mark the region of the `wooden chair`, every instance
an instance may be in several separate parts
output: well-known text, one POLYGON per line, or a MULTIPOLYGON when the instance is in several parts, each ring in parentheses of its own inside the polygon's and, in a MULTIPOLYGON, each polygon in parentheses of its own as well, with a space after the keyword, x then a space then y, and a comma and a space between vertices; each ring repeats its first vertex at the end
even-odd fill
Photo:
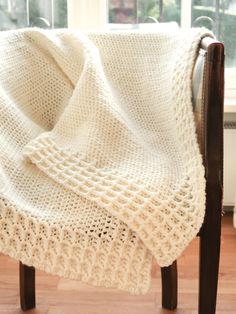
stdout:
MULTIPOLYGON (((199 233, 200 241, 200 263, 199 286, 199 314, 215 314, 217 289, 220 248, 221 224, 223 163, 223 108, 224 86, 224 48, 223 44, 206 36, 201 42, 198 56, 196 60, 192 79, 194 111, 199 144, 203 158, 205 168, 206 184, 206 213, 204 223, 199 233)), ((167 309, 174 310, 177 306, 177 262, 175 261, 171 266, 161 268, 162 280, 162 306, 167 309)), ((35 307, 35 268, 26 266, 20 263, 20 292, 21 306, 24 311, 35 307)))

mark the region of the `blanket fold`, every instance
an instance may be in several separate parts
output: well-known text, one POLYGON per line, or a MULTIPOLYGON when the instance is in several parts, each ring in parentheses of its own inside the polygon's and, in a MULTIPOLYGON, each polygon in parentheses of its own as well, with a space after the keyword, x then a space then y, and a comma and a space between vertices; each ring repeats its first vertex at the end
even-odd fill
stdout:
POLYGON ((186 31, 161 27, 157 32, 141 32, 137 31, 83 34, 66 30, 47 31, 36 29, 27 29, 0 33, 0 56, 0 175, 0 250, 28 265, 32 265, 48 272, 94 284, 117 288, 137 294, 147 292, 150 286, 150 273, 153 256, 160 266, 168 266, 177 258, 199 230, 203 221, 205 206, 205 187, 204 170, 197 142, 191 103, 191 74, 200 40, 210 33, 205 29, 193 29, 186 31))

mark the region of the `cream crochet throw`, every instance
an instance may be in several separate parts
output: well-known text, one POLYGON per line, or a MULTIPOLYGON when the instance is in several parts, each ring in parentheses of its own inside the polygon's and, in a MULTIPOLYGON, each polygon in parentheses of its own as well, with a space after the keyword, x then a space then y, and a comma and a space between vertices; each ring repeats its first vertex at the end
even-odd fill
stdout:
POLYGON ((204 169, 196 138, 191 99, 191 74, 200 39, 209 33, 204 28, 182 31, 175 27, 160 26, 155 32, 139 31, 124 31, 82 34, 78 31, 26 29, 0 33, 0 217, 0 251, 26 264, 56 275, 77 279, 95 285, 117 288, 135 294, 145 294, 150 286, 150 275, 153 257, 161 267, 170 265, 196 235, 203 222, 205 207, 205 188, 204 169))

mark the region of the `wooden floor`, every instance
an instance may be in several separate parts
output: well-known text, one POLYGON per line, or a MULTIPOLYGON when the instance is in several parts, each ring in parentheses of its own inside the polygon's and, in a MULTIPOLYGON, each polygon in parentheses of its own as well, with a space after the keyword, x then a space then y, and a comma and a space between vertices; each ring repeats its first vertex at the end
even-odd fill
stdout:
MULTIPOLYGON (((26 312, 30 314, 94 314, 163 314, 174 313, 161 308, 161 290, 160 271, 158 267, 154 264, 152 275, 152 287, 149 293, 144 296, 133 296, 119 291, 102 288, 95 288, 75 281, 63 279, 40 272, 37 272, 37 309, 26 312)), ((217 311, 218 314, 236 314, 236 230, 232 226, 232 216, 227 215, 223 217, 222 253, 220 269, 219 288, 217 311)), ((198 239, 195 239, 186 250, 178 262, 179 268, 179 299, 178 310, 174 312, 176 314, 197 314, 198 284, 198 239)), ((17 314, 22 313, 19 306, 18 275, 18 263, 5 256, 0 255, 0 314, 17 314)))

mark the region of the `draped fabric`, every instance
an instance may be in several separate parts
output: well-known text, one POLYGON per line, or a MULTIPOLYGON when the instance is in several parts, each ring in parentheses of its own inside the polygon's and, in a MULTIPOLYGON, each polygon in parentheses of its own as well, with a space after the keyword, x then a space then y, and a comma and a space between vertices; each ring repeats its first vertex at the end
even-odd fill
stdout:
POLYGON ((91 284, 121 289, 135 294, 146 293, 150 286, 150 274, 153 257, 162 266, 168 266, 178 257, 198 232, 202 224, 205 211, 205 188, 204 169, 196 138, 191 99, 191 73, 201 38, 210 34, 204 29, 191 29, 183 32, 176 27, 165 27, 160 25, 155 32, 126 31, 84 34, 74 31, 28 29, 0 32, 0 251, 26 264, 60 276, 78 279, 91 284))

